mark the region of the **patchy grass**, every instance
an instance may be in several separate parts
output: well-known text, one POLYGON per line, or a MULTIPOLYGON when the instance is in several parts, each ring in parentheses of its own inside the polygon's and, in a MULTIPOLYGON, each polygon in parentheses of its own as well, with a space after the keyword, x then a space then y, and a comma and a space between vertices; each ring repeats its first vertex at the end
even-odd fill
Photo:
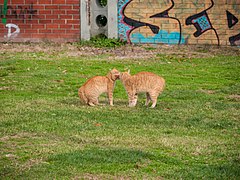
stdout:
MULTIPOLYGON (((112 55, 105 52, 97 55, 85 56, 69 56, 64 48, 64 52, 44 51, 27 51, 19 52, 7 51, 1 53, 0 68, 0 96, 1 100, 0 109, 0 179, 21 179, 25 178, 56 179, 64 178, 69 179, 92 179, 96 178, 101 179, 205 179, 239 179, 240 149, 239 137, 240 97, 240 56, 225 56, 217 55, 213 57, 199 58, 190 58, 186 55, 179 57, 177 52, 170 54, 159 53, 149 59, 145 58, 139 59, 122 58, 113 60, 112 55), (80 103, 77 94, 78 88, 89 78, 95 75, 105 75, 109 70, 114 67, 122 71, 129 68, 133 74, 142 71, 151 71, 166 78, 167 86, 164 92, 159 98, 156 109, 149 109, 144 106, 145 99, 144 95, 140 95, 137 107, 133 108, 127 107, 127 96, 122 85, 118 80, 114 93, 114 107, 107 106, 91 107, 85 106, 80 103)), ((106 96, 102 95, 100 100, 106 103, 106 96)), ((148 47, 147 51, 152 51, 148 47)))

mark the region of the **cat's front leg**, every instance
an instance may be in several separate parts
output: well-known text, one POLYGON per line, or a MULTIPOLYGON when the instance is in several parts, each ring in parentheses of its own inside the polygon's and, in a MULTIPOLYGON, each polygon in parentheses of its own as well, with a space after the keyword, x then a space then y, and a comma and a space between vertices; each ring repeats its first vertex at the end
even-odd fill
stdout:
POLYGON ((108 94, 108 98, 110 106, 113 106, 113 92, 109 92, 108 94))
POLYGON ((136 104, 136 100, 134 95, 130 94, 128 94, 129 106, 130 107, 134 107, 136 104))
POLYGON ((146 101, 145 105, 148 106, 151 100, 149 93, 147 91, 146 96, 146 101))
POLYGON ((109 82, 107 90, 108 98, 110 106, 113 106, 113 94, 114 84, 110 83, 109 82))

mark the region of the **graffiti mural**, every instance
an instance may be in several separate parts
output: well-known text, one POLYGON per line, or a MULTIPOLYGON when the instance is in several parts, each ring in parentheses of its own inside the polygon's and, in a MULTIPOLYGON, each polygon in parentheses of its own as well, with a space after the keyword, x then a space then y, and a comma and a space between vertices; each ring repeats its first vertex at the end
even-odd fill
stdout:
POLYGON ((240 0, 190 0, 192 1, 184 0, 180 1, 174 0, 118 0, 118 20, 119 38, 126 40, 131 43, 142 43, 185 44, 205 44, 228 45, 240 45, 240 28, 238 20, 240 13, 240 0))
POLYGON ((213 0, 211 0, 211 5, 205 10, 197 14, 191 16, 186 19, 186 25, 194 25, 197 30, 194 34, 195 37, 198 37, 204 33, 205 31, 212 30, 214 31, 218 40, 218 44, 219 42, 219 40, 216 31, 213 27, 209 18, 208 15, 207 11, 212 8, 214 4, 213 0))
MULTIPOLYGON (((237 17, 232 14, 232 13, 227 10, 226 13, 228 24, 228 28, 230 29, 235 26, 238 22, 238 21, 237 17)), ((240 32, 239 34, 231 36, 230 38, 229 36, 229 41, 231 45, 233 45, 240 46, 240 32)))
POLYGON ((145 3, 137 1, 132 0, 128 1, 124 0, 119 0, 120 9, 119 14, 120 18, 119 25, 120 38, 126 39, 128 42, 139 43, 167 43, 176 44, 184 43, 184 39, 181 36, 181 30, 180 21, 174 17, 170 16, 169 13, 174 6, 174 2, 173 0, 169 3, 164 4, 159 1, 150 1, 145 3), (164 21, 172 22, 173 27, 174 27, 173 31, 166 31, 165 29, 161 29, 161 21, 164 25, 164 21), (131 7, 139 7, 141 8, 135 11, 137 12, 133 12, 131 7), (151 8, 153 7, 159 9, 160 11, 156 13, 156 9, 151 8), (145 7, 148 10, 144 10, 145 7))
POLYGON ((8 24, 6 24, 6 26, 8 29, 8 35, 7 33, 6 38, 11 39, 9 38, 14 38, 20 33, 20 29, 17 25, 10 23, 8 24), (14 30, 12 33, 12 28, 14 30))
POLYGON ((226 14, 228 23, 228 27, 230 28, 237 24, 238 23, 238 19, 230 12, 227 10, 226 9, 226 14))
MULTIPOLYGON (((37 12, 38 11, 34 9, 33 4, 32 2, 31 4, 26 6, 18 5, 14 6, 8 5, 7 7, 7 11, 6 18, 12 18, 20 20, 31 19, 35 16, 36 16, 37 12)), ((1 10, 3 9, 3 7, 1 4, 0 7, 0 18, 3 18, 4 14, 1 10)))
POLYGON ((9 39, 7 40, 12 39, 16 37, 20 34, 20 29, 19 25, 15 24, 14 24, 16 21, 19 22, 19 20, 23 22, 21 23, 25 23, 25 20, 32 20, 33 18, 33 17, 37 16, 38 11, 34 9, 33 4, 34 3, 32 3, 28 5, 8 5, 8 2, 9 1, 5 0, 3 5, 0 5, 0 18, 2 18, 2 22, 5 26, 5 27, 7 31, 5 36, 4 34, 4 38, 9 39), (10 22, 15 22, 13 23, 7 23, 7 20, 10 20, 10 22))

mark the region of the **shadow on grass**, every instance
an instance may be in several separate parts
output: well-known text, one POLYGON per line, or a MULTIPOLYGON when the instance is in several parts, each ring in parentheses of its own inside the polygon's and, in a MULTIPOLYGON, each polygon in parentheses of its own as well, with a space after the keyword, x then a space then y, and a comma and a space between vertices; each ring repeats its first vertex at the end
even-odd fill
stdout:
POLYGON ((84 104, 80 101, 80 99, 76 97, 77 98, 67 98, 60 100, 60 103, 67 105, 69 105, 80 106, 84 104))
MULTIPOLYGON (((61 100, 60 99, 60 103, 67 105, 82 106, 89 106, 80 101, 80 99, 76 97, 77 98, 68 98, 61 100)), ((128 104, 128 100, 126 100, 114 99, 114 106, 127 106, 128 104)), ((104 105, 102 106, 108 106, 110 107, 109 103, 107 98, 105 98, 101 97, 100 99, 99 97, 99 103, 102 104, 104 105)))
POLYGON ((134 169, 138 169, 141 168, 145 169, 151 162, 156 161, 166 164, 174 165, 181 162, 171 157, 164 156, 158 157, 150 153, 143 152, 138 150, 120 149, 103 149, 94 147, 94 148, 70 152, 52 156, 48 160, 49 163, 58 166, 60 165, 62 169, 71 169, 73 168, 78 170, 78 172, 99 173, 116 173, 130 171, 134 169))
POLYGON ((59 160, 65 163, 74 165, 77 164, 89 164, 108 163, 127 163, 136 162, 142 159, 151 158, 152 158, 152 155, 141 151, 134 150, 114 149, 106 149, 92 148, 90 149, 82 150, 65 153, 54 156, 49 159, 51 161, 59 161, 59 160))
MULTIPOLYGON (((177 178, 178 177, 182 177, 178 179, 239 179, 240 175, 239 168, 239 162, 233 162, 229 161, 228 163, 210 164, 212 165, 206 164, 200 164, 202 163, 196 164, 191 164, 182 169, 177 170, 174 172, 177 178)), ((166 178, 172 178, 172 174, 168 174, 167 176, 166 174, 166 178)))

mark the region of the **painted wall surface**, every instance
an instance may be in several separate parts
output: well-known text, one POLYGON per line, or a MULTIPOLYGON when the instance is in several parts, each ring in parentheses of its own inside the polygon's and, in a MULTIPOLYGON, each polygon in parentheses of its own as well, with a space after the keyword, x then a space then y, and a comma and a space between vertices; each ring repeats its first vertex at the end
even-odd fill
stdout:
POLYGON ((79 15, 80 4, 79 0, 0 0, 0 41, 13 41, 17 42, 30 41, 41 41, 45 40, 58 41, 78 41, 80 37, 80 13, 79 15))
MULTIPOLYGON (((227 45, 235 45, 240 46, 240 0, 117 0, 108 0, 108 2, 117 4, 117 13, 108 15, 110 20, 117 16, 118 22, 118 37, 129 42, 136 43, 178 44, 204 44, 227 45)), ((0 0, 0 42, 7 41, 40 41, 44 40, 59 41, 78 41, 82 32, 83 34, 86 27, 80 28, 80 10, 81 0, 0 0)), ((89 2, 93 0, 87 0, 83 2, 89 2)), ((108 28, 112 28, 110 25, 108 28)))
POLYGON ((205 44, 228 45, 235 45, 240 46, 240 0, 118 0, 118 34, 121 39, 134 43, 153 43, 176 44, 205 44))

